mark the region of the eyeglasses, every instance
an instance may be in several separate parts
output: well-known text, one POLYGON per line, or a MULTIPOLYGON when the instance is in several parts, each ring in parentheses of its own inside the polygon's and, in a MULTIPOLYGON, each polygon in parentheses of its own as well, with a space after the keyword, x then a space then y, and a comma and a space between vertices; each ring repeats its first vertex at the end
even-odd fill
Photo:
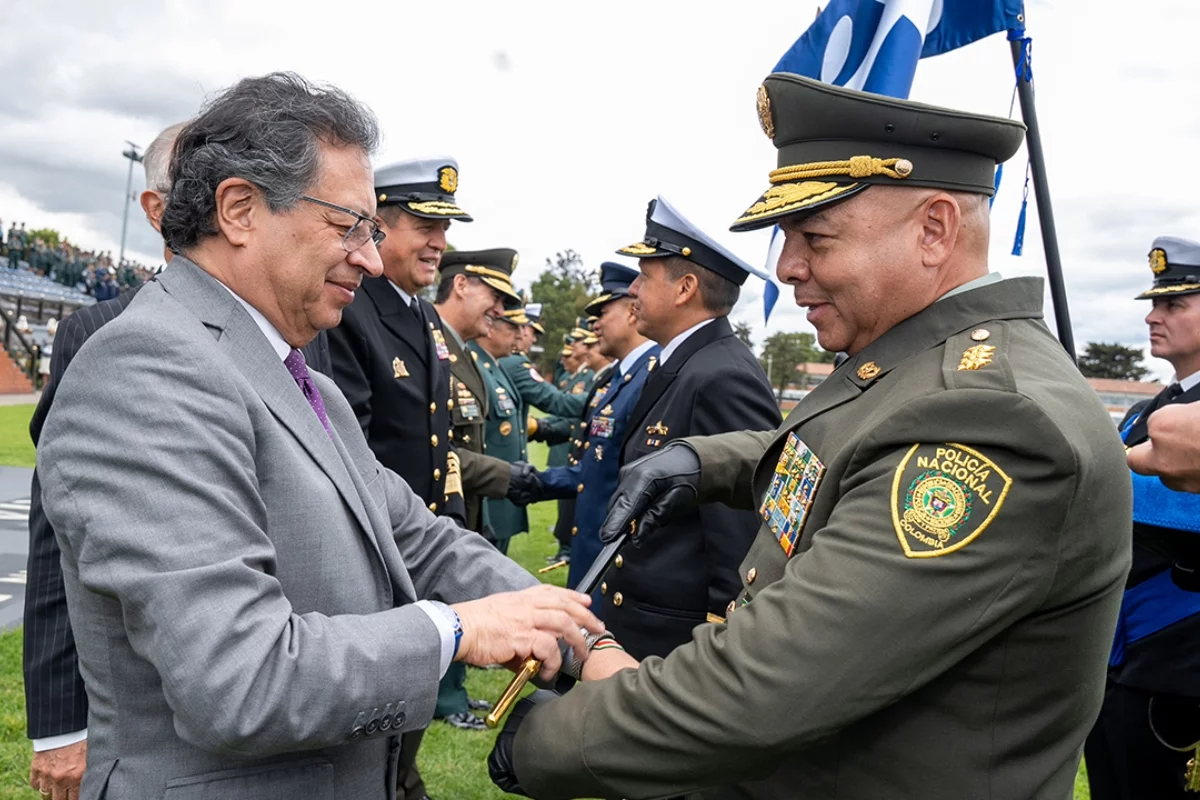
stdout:
POLYGON ((360 248, 370 240, 377 246, 385 240, 386 234, 373 219, 362 215, 351 209, 306 195, 301 195, 300 199, 354 216, 357 220, 350 228, 343 237, 341 243, 344 250, 349 253, 353 252, 360 248))

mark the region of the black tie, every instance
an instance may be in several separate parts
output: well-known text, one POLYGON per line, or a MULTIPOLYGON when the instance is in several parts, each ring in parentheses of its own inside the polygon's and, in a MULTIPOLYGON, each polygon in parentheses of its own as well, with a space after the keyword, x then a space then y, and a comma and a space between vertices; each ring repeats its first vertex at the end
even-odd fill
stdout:
POLYGON ((1130 446, 1138 444, 1148 439, 1147 429, 1147 421, 1151 414, 1163 406, 1172 402, 1181 396, 1184 391, 1179 383, 1175 382, 1171 384, 1148 403, 1142 410, 1126 438, 1126 445, 1130 446))

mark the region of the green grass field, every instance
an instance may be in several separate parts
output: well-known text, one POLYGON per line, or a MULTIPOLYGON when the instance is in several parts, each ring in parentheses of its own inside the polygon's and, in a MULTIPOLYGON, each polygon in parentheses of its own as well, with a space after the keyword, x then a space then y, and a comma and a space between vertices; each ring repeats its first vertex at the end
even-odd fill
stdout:
MULTIPOLYGON (((436 800, 495 800, 511 796, 498 791, 488 779, 485 762, 495 736, 493 732, 462 732, 435 721, 424 738, 418 762, 430 792, 436 800)), ((41 800, 40 795, 27 786, 30 747, 25 735, 25 720, 21 663, 22 634, 19 629, 0 635, 0 800, 41 800)), ((512 539, 509 555, 532 572, 544 566, 546 557, 554 553, 557 545, 550 532, 556 513, 554 503, 543 503, 530 508, 530 533, 512 539)), ((34 450, 28 439, 28 424, 33 405, 0 407, 0 465, 34 466, 34 450)), ((468 669, 467 689, 472 697, 496 700, 510 680, 508 671, 468 669)), ((1074 792, 1074 800, 1091 800, 1082 769, 1074 792)), ((545 447, 537 442, 530 445, 530 460, 544 464, 545 447)), ((566 569, 560 569, 542 576, 544 580, 562 585, 566 577, 566 569)))

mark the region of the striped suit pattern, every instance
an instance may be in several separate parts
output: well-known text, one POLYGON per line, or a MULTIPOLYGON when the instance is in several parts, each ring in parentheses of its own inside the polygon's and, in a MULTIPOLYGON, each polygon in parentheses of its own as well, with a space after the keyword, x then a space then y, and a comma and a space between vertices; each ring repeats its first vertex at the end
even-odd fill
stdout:
MULTIPOLYGON (((88 700, 78 666, 75 642, 69 619, 58 544, 54 532, 42 509, 40 484, 36 468, 32 479, 29 521, 30 536, 24 614, 24 670, 28 735, 30 739, 40 739, 83 730, 87 727, 88 700)), ((62 376, 84 343, 103 326, 117 317, 130 303, 137 292, 137 288, 116 298, 79 309, 62 320, 55 335, 50 374, 30 424, 30 435, 36 446, 62 376)), ((302 350, 310 367, 328 375, 331 371, 327 334, 323 332, 302 350)))

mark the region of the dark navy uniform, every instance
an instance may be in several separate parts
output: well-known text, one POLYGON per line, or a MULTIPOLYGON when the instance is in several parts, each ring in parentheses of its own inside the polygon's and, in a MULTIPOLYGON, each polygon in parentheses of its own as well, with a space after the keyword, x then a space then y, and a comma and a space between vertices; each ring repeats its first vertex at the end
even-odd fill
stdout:
MULTIPOLYGON (((431 303, 415 298, 416 308, 406 305, 394 286, 384 277, 365 279, 353 302, 344 310, 341 324, 329 332, 334 378, 354 409, 364 433, 381 463, 399 474, 435 513, 445 510, 451 422, 449 363, 445 331, 431 303)), ((459 523, 465 525, 465 511, 459 511, 459 523)))
MULTIPOLYGON (((736 510, 719 503, 697 506, 672 521, 641 547, 625 549, 622 567, 608 572, 600 615, 621 644, 638 660, 651 655, 664 656, 690 639, 694 626, 723 616, 742 585, 737 569, 758 532, 759 520, 752 511, 736 510)), ((782 420, 773 391, 762 368, 747 346, 735 336, 727 318, 722 315, 694 331, 650 373, 630 417, 621 453, 621 465, 628 464, 678 438, 747 430, 773 430, 782 420)), ((753 269, 706 237, 660 198, 650 204, 645 241, 617 251, 621 254, 649 258, 681 256, 740 285, 753 269)))
MULTIPOLYGON (((1194 796, 1184 790, 1184 775, 1193 752, 1166 748, 1152 730, 1151 699, 1155 716, 1183 713, 1193 718, 1200 729, 1200 586, 1190 586, 1200 551, 1200 496, 1167 489, 1158 478, 1131 473, 1133 485, 1133 559, 1125 590, 1110 661, 1109 683, 1101 713, 1085 747, 1092 800, 1132 800, 1151 797, 1164 800, 1194 796)), ((1154 242, 1150 260, 1155 276, 1154 287, 1138 296, 1142 299, 1200 293, 1194 274, 1200 273, 1200 244, 1162 236, 1154 242)), ((1132 411, 1121 424, 1121 436, 1128 447, 1147 441, 1146 421, 1162 405, 1200 401, 1200 383, 1185 389, 1174 382, 1148 403, 1132 411)))

